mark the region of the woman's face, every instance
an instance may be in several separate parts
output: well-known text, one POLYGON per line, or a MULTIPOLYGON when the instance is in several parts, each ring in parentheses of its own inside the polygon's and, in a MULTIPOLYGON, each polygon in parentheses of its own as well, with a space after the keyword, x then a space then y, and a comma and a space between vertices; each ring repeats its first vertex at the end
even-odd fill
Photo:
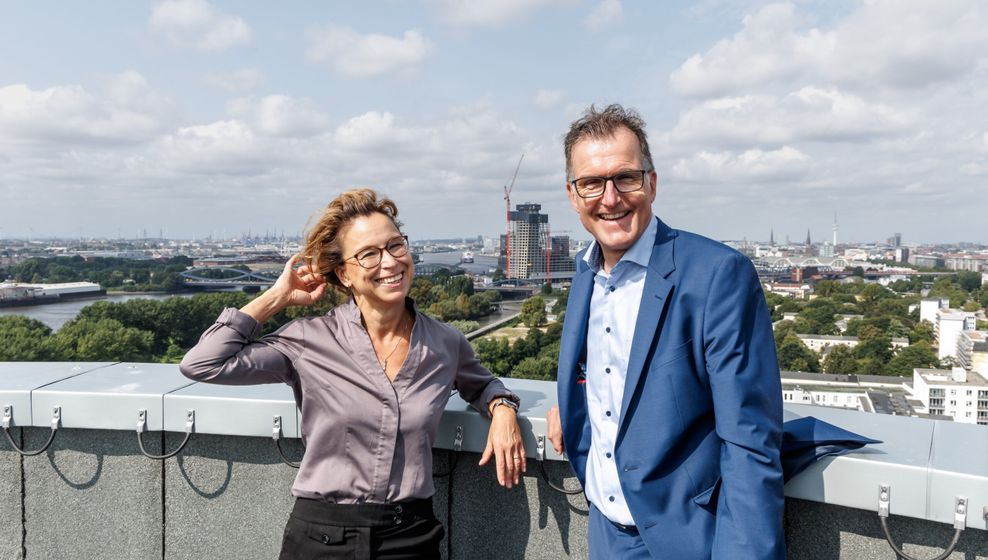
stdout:
POLYGON ((369 304, 375 306, 403 305, 411 286, 414 270, 410 252, 396 258, 385 248, 390 245, 393 252, 398 247, 396 239, 402 241, 400 232, 389 217, 378 212, 370 215, 355 218, 344 227, 341 239, 344 262, 336 271, 341 282, 349 287, 358 303, 365 301, 369 304), (379 252, 380 262, 369 268, 362 266, 356 257, 360 256, 364 264, 376 260, 379 252))

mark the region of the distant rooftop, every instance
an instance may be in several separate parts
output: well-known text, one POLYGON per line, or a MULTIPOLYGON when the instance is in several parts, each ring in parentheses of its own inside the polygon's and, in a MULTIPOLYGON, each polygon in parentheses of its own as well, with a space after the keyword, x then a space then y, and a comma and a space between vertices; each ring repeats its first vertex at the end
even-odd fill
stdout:
POLYGON ((967 381, 962 382, 953 380, 951 376, 952 371, 948 369, 936 369, 918 368, 913 371, 924 378, 925 382, 940 385, 975 386, 988 386, 988 381, 977 372, 966 372, 966 377, 967 381))

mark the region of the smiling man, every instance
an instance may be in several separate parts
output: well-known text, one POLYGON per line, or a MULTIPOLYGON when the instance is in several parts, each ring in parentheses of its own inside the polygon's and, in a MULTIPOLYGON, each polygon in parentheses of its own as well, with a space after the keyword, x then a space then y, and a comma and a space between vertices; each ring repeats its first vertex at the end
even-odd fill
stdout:
POLYGON ((780 456, 782 425, 781 385, 769 315, 755 270, 747 258, 722 244, 691 233, 671 229, 651 212, 658 182, 642 120, 635 112, 614 104, 599 111, 592 106, 571 127, 565 138, 568 197, 594 242, 578 258, 564 323, 558 373, 559 407, 549 412, 549 436, 558 453, 565 450, 590 502, 589 545, 591 559, 718 558, 767 560, 786 558, 782 528, 783 484, 780 456))

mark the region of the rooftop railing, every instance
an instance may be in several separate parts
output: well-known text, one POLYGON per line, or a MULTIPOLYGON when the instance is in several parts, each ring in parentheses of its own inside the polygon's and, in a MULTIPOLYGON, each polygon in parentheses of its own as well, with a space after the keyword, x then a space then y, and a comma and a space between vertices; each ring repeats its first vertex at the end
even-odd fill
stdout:
MULTIPOLYGON (((298 413, 289 387, 278 385, 235 387, 195 383, 182 376, 175 365, 124 363, 6 363, 0 363, 0 407, 7 441, 0 442, 0 558, 215 559, 275 558, 293 500, 289 492, 296 470, 290 465, 302 456, 298 413)), ((848 455, 820 460, 788 483, 785 525, 787 544, 791 559, 897 559, 889 540, 911 558, 988 559, 988 427, 800 405, 786 405, 786 420, 810 415, 881 442, 848 455), (956 535, 953 552, 943 555, 956 535)), ((587 505, 568 466, 545 441, 545 413, 555 401, 555 383, 505 378, 505 383, 523 399, 520 419, 530 464, 522 485, 509 491, 497 485, 492 467, 477 467, 485 443, 488 422, 455 395, 445 410, 434 452, 435 510, 448 532, 442 548, 446 558, 586 558, 587 505)))

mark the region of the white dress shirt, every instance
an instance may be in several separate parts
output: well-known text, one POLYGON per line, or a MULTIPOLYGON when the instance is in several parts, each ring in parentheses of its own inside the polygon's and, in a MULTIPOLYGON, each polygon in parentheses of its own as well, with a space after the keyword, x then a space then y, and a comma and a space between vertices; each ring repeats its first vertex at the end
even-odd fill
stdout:
POLYGON ((635 326, 642 295, 646 273, 657 230, 657 222, 654 218, 641 236, 625 253, 609 273, 603 270, 603 260, 599 245, 594 241, 583 257, 595 274, 588 324, 586 378, 587 402, 592 435, 587 467, 585 492, 589 500, 610 520, 623 525, 635 525, 620 485, 614 454, 616 439, 622 411, 621 406, 635 326))

